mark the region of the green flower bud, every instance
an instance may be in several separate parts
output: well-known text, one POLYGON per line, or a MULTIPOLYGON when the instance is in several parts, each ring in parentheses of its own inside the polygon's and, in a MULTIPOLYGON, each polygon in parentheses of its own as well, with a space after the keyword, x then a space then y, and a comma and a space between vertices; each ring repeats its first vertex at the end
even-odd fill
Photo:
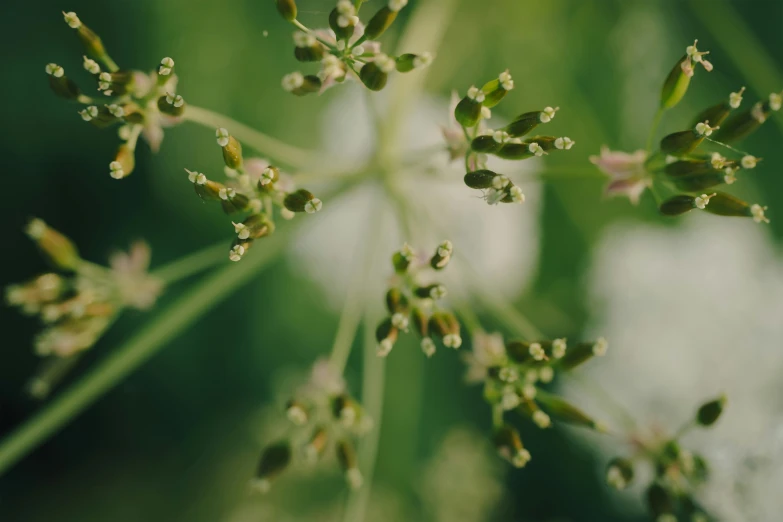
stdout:
POLYGON ((218 191, 218 196, 221 202, 221 205, 225 213, 229 214, 247 210, 249 205, 249 198, 243 194, 237 193, 236 190, 230 187, 221 187, 218 191))
POLYGON ((500 456, 507 460, 516 467, 520 468, 525 466, 531 459, 530 453, 524 448, 518 431, 510 425, 504 425, 496 430, 493 438, 494 444, 500 456))
POLYGON ((697 124, 693 129, 674 133, 668 135, 663 138, 660 143, 660 148, 663 153, 675 156, 681 156, 688 155, 699 146, 703 142, 705 138, 710 136, 719 127, 711 127, 708 122, 702 122, 697 124))
POLYGON ((683 214, 695 208, 695 199, 693 196, 683 195, 677 195, 665 201, 660 205, 659 210, 663 215, 670 216, 675 216, 683 214))
POLYGON ((301 62, 307 62, 320 61, 324 55, 324 49, 323 45, 319 43, 316 37, 312 33, 296 32, 294 35, 295 48, 294 53, 297 60, 301 62))
POLYGON ((353 15, 343 14, 336 8, 329 13, 329 23, 330 27, 334 32, 338 40, 346 40, 353 36, 356 24, 353 15))
POLYGON ((227 130, 223 128, 216 129, 216 137, 218 145, 222 147, 222 153, 225 165, 232 170, 236 170, 242 167, 243 162, 242 153, 242 148, 240 142, 230 135, 227 130))
POLYGON ((442 270, 447 266, 453 253, 453 245, 450 241, 446 240, 439 245, 435 253, 430 260, 430 266, 435 270, 442 270))
POLYGON ((542 146, 535 141, 526 141, 528 142, 516 143, 506 143, 498 150, 493 153, 500 158, 511 160, 521 160, 533 157, 540 157, 546 154, 542 146))
POLYGON ((342 394, 335 397, 332 402, 332 413, 335 419, 339 420, 347 426, 351 426, 355 424, 356 420, 360 417, 362 413, 360 405, 353 400, 348 394, 342 394))
POLYGON ((491 108, 499 104, 509 91, 514 88, 514 82, 508 70, 507 70, 500 74, 498 78, 487 83, 482 87, 482 91, 485 95, 485 99, 483 103, 485 107, 491 108))
POLYGON ((484 93, 474 86, 469 89, 467 95, 458 104, 455 109, 455 118, 462 126, 467 128, 474 127, 478 122, 481 116, 482 108, 482 104, 485 98, 484 93))
POLYGON ((405 256, 402 252, 395 252, 392 257, 392 262, 396 273, 400 274, 404 274, 409 266, 411 262, 409 258, 405 256))
POLYGON ((756 204, 751 205, 729 194, 719 192, 710 200, 710 204, 704 209, 709 212, 718 215, 736 217, 752 217, 756 223, 769 222, 764 212, 767 208, 756 204))
POLYGON ((297 8, 295 0, 276 0, 276 6, 278 11, 282 16, 286 20, 290 22, 296 19, 297 15, 297 8))
POLYGON ((73 100, 77 98, 82 94, 76 83, 66 76, 62 67, 53 63, 49 63, 45 69, 49 78, 50 88, 56 95, 66 99, 73 100))
POLYGON ((115 179, 121 179, 130 175, 133 171, 135 167, 135 152, 126 144, 122 144, 118 149, 115 159, 109 164, 111 177, 115 179))
POLYGON ((418 287, 414 290, 414 294, 419 298, 424 299, 430 298, 435 300, 443 298, 447 295, 447 290, 445 286, 438 283, 434 283, 426 286, 418 287))
POLYGON ((168 115, 177 117, 182 115, 185 110, 185 103, 183 98, 179 95, 167 94, 158 98, 157 105, 160 112, 168 115))
POLYGON ((274 223, 264 214, 252 214, 240 223, 234 223, 235 232, 240 240, 257 239, 271 235, 275 229, 274 223))
POLYGON ((411 313, 412 322, 416 331, 421 337, 425 338, 429 336, 428 322, 428 318, 425 312, 416 306, 411 313))
POLYGON ((384 6, 369 21, 365 29, 364 36, 371 41, 379 37, 390 27, 397 17, 398 11, 391 10, 388 6, 384 6))
POLYGON ((346 476, 346 480, 352 489, 358 489, 362 484, 363 480, 362 475, 358 467, 358 462, 355 449, 353 445, 350 441, 344 439, 339 441, 336 447, 338 461, 346 476))
POLYGON ((462 343, 462 339, 460 335, 460 326, 458 321, 452 313, 443 311, 432 313, 428 323, 428 328, 431 334, 441 338, 444 345, 448 347, 456 349, 460 347, 462 343))
POLYGON ((426 52, 420 55, 408 53, 400 55, 396 60, 396 68, 398 72, 404 73, 409 72, 415 69, 419 69, 428 66, 432 61, 432 54, 426 52))
POLYGON ((521 137, 527 134, 540 124, 550 122, 554 117, 558 108, 546 107, 544 110, 524 113, 520 115, 507 126, 503 129, 512 137, 521 137))
POLYGON ((599 431, 606 431, 606 428, 600 422, 596 421, 579 409, 558 396, 546 393, 539 392, 536 397, 537 400, 546 412, 554 418, 563 422, 592 429, 599 431))
POLYGON ((301 426, 307 423, 309 416, 308 412, 309 408, 301 401, 294 399, 290 399, 286 404, 286 414, 289 420, 294 424, 298 426, 301 426))
POLYGON ((386 298, 386 306, 390 314, 401 313, 408 313, 408 298, 397 288, 392 288, 387 291, 386 298))
POLYGON ((318 76, 312 75, 303 75, 299 72, 294 72, 283 77, 282 84, 283 88, 287 91, 297 96, 304 96, 308 94, 319 92, 322 86, 321 80, 318 76))
MULTIPOLYGON (((473 139, 470 146, 472 150, 479 153, 490 154, 497 152, 503 145, 502 141, 498 141, 494 135, 482 135, 473 139)), ((498 137, 502 137, 499 134, 498 137)))
POLYGON ((672 69, 664 82, 661 94, 661 107, 669 109, 674 107, 681 101, 688 89, 692 75, 686 73, 690 64, 690 59, 686 54, 682 59, 678 61, 672 69))
POLYGON ((768 119, 772 112, 780 110, 781 106, 781 95, 776 93, 772 93, 767 102, 758 102, 750 109, 734 116, 727 121, 716 134, 715 139, 725 143, 731 143, 744 139, 756 130, 768 119))
POLYGON ((725 407, 727 399, 725 395, 724 395, 716 399, 703 404, 697 411, 696 420, 700 425, 705 427, 713 425, 720 417, 725 407))
POLYGON ((271 481, 275 478, 287 468, 291 461, 292 455, 290 444, 288 441, 280 441, 266 447, 262 453, 258 466, 256 474, 257 482, 257 487, 263 491, 267 491, 271 485, 271 481))
POLYGON ((388 80, 388 76, 396 67, 396 62, 391 58, 384 54, 378 54, 372 61, 363 66, 360 72, 360 78, 366 87, 374 91, 379 91, 384 88, 388 80))
POLYGON ((42 220, 37 218, 31 220, 26 227, 26 233, 37 245, 44 255, 57 267, 66 270, 76 270, 81 263, 81 260, 77 249, 70 239, 59 232, 51 228, 42 220))
POLYGON ((381 322, 376 329, 376 340, 378 343, 378 348, 377 352, 378 356, 383 357, 387 356, 389 354, 397 340, 399 332, 398 328, 393 323, 392 318, 387 318, 381 322))
POLYGON ((742 95, 746 87, 742 87, 738 92, 731 93, 728 100, 721 102, 706 109, 697 115, 691 126, 694 126, 700 122, 708 121, 715 125, 722 125, 731 112, 733 110, 739 107, 742 101, 742 95))
POLYGON ((673 513, 674 509, 673 500, 671 495, 668 490, 664 488, 661 484, 655 483, 648 488, 646 495, 648 506, 650 510, 655 517, 665 514, 673 513))
MULTIPOLYGON (((534 358, 531 352, 531 345, 536 344, 540 349, 540 344, 516 340, 513 340, 506 343, 506 351, 509 358, 517 363, 524 364, 532 362, 534 358)), ((534 352, 538 353, 534 347, 534 352)), ((542 350, 540 354, 544 354, 542 350)), ((543 359, 542 356, 539 360, 543 359)))
POLYGON ((608 344, 605 338, 600 338, 593 343, 586 342, 578 343, 569 347, 566 353, 560 360, 560 364, 562 368, 568 370, 576 367, 596 356, 600 357, 605 355, 608 349, 608 344))
POLYGON ((504 188, 509 182, 508 178, 489 170, 478 170, 465 174, 464 181, 468 187, 476 189, 486 189, 493 188, 500 189, 504 188), (503 178, 499 180, 498 178, 503 178))
POLYGON ((300 212, 315 213, 322 209, 322 202, 311 193, 304 189, 300 189, 287 195, 284 200, 284 207, 293 212, 300 212))
POLYGON ((618 457, 616 457, 609 462, 606 469, 606 483, 617 490, 622 490, 632 483, 634 476, 634 471, 633 462, 629 459, 618 457))

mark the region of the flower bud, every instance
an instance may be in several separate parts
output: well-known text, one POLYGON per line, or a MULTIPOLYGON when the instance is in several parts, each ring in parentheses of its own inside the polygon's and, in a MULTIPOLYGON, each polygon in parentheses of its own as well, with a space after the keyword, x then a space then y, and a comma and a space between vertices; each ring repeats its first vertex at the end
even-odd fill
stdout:
POLYGON ((322 209, 322 202, 311 193, 304 189, 300 189, 295 192, 289 193, 284 200, 284 207, 293 212, 300 212, 315 213, 322 209))
POLYGON ((618 457, 616 457, 609 462, 606 469, 606 483, 617 490, 623 490, 633 481, 634 475, 634 471, 633 462, 629 459, 618 457))
POLYGON ((686 54, 678 61, 672 69, 664 82, 661 94, 661 107, 669 109, 674 107, 681 101, 688 89, 692 75, 687 73, 690 64, 690 60, 686 54))
POLYGON ((768 102, 758 102, 750 109, 734 116, 727 121, 716 134, 715 139, 724 143, 731 143, 744 139, 760 127, 768 118, 773 111, 780 110, 781 106, 778 94, 772 93, 768 102))
POLYGON ((266 167, 262 173, 257 184, 258 189, 264 192, 270 192, 274 189, 274 185, 280 178, 280 172, 278 168, 271 165, 266 167))
POLYGON ((599 431, 607 431, 601 423, 596 421, 579 409, 558 396, 541 392, 537 394, 537 400, 541 405, 551 416, 560 421, 574 425, 585 427, 599 431))
POLYGON ((295 58, 301 62, 311 62, 320 61, 324 55, 324 48, 313 34, 299 31, 294 34, 295 49, 294 50, 295 58))
POLYGON ((511 160, 522 160, 535 156, 539 157, 545 154, 544 149, 535 141, 530 142, 514 143, 507 143, 498 150, 493 153, 500 158, 511 160))
POLYGON ((336 447, 338 461, 345 474, 347 482, 352 489, 357 489, 361 487, 363 480, 362 475, 358 467, 358 462, 354 446, 350 441, 344 439, 339 441, 336 447))
POLYGON ((158 98, 157 105, 160 112, 175 117, 181 116, 184 112, 185 108, 185 103, 183 98, 179 95, 167 94, 158 98))
POLYGON ((491 108, 499 104, 509 91, 514 88, 514 82, 508 69, 500 74, 498 78, 487 83, 482 87, 482 91, 485 95, 485 99, 483 103, 484 107, 491 108))
POLYGON ((756 223, 769 222, 764 213, 766 208, 756 204, 751 205, 730 194, 719 192, 711 198, 710 203, 704 210, 716 215, 738 217, 752 217, 756 223))
POLYGON ((708 122, 702 122, 697 124, 692 130, 683 131, 670 134, 664 137, 660 143, 660 148, 663 153, 675 156, 683 156, 689 154, 699 146, 703 142, 705 138, 710 136, 719 127, 711 127, 708 122))
POLYGON ((447 294, 447 290, 445 286, 438 283, 434 283, 426 286, 418 287, 414 290, 414 294, 418 297, 422 299, 431 299, 436 300, 444 298, 447 294))
POLYGON ((737 92, 731 93, 728 100, 722 102, 710 107, 699 113, 693 122, 692 127, 701 122, 708 121, 715 125, 722 125, 732 110, 736 109, 740 106, 745 88, 744 86, 737 92))
POLYGON ((419 335, 423 338, 429 338, 428 318, 425 312, 416 306, 411 312, 411 318, 414 328, 419 335))
POLYGON ((314 462, 321 456, 326 448, 328 441, 328 434, 326 428, 322 426, 316 427, 311 436, 308 443, 305 447, 305 454, 309 461, 314 462))
POLYGON ((75 270, 81 262, 76 246, 65 236, 59 232, 51 228, 42 220, 37 218, 31 220, 26 227, 26 233, 32 239, 51 262, 58 267, 67 270, 75 270))
POLYGON ((684 214, 695 208, 695 199, 693 196, 685 195, 677 195, 665 201, 660 205, 659 210, 664 216, 675 216, 684 214))
POLYGON ((291 461, 292 454, 290 445, 288 441, 281 441, 266 447, 261 455, 256 474, 257 481, 255 485, 263 492, 267 492, 271 485, 271 481, 287 468, 291 461))
POLYGON ((544 110, 524 113, 520 115, 503 129, 512 137, 521 137, 527 134, 535 128, 541 123, 549 123, 554 117, 559 108, 546 107, 544 110))
POLYGON ((493 135, 488 134, 479 136, 473 139, 470 146, 472 150, 479 153, 491 154, 496 152, 503 146, 501 141, 496 140, 493 135))
POLYGON ((330 13, 328 19, 330 28, 333 30, 338 40, 348 40, 354 33, 356 24, 359 18, 355 16, 355 11, 349 1, 345 3, 344 12, 341 12, 342 6, 338 2, 338 7, 333 9, 330 13))
POLYGON ((385 357, 389 354, 397 340, 399 332, 398 328, 394 326, 391 318, 387 318, 381 322, 376 329, 376 340, 378 343, 377 355, 380 357, 385 357))
POLYGON ((397 288, 390 288, 386 295, 386 305, 390 314, 403 313, 407 314, 408 310, 408 298, 397 288))
POLYGON ((485 97, 484 93, 473 85, 468 91, 466 96, 458 103, 455 109, 455 119, 464 127, 470 128, 475 126, 481 117, 483 104, 485 97))
POLYGON ((572 369, 580 365, 595 356, 604 356, 608 349, 608 342, 602 337, 594 342, 586 342, 578 343, 568 349, 564 356, 559 360, 562 368, 568 370, 572 369))
POLYGON ((462 339, 460 335, 460 326, 458 321, 452 313, 440 311, 432 314, 428 323, 428 328, 431 333, 441 338, 444 345, 456 349, 460 347, 462 343, 462 339))
POLYGON ((429 66, 433 58, 429 52, 426 52, 419 55, 408 53, 403 54, 396 58, 396 68, 398 72, 404 73, 429 66))
POLYGON ((230 135, 229 135, 227 130, 221 128, 216 131, 216 135, 218 143, 222 148, 223 158, 226 166, 231 169, 236 170, 242 167, 243 162, 242 153, 242 148, 240 142, 230 135))
POLYGON ((223 187, 218 190, 218 196, 221 201, 221 205, 225 213, 229 214, 247 210, 250 204, 249 198, 245 195, 236 192, 236 190, 230 187, 223 187))
POLYGON ((351 397, 346 394, 341 394, 334 398, 332 404, 332 411, 334 418, 339 420, 346 426, 353 426, 361 414, 361 408, 351 397))
POLYGON ((518 468, 524 467, 531 459, 530 453, 524 448, 518 431, 510 425, 504 425, 497 429, 493 438, 495 446, 500 456, 507 460, 514 466, 518 468))
POLYGON ((468 187, 476 189, 487 189, 492 188, 503 189, 508 183, 508 179, 490 170, 478 170, 465 174, 464 181, 468 187), (502 186, 496 186, 498 182, 499 177, 503 178, 505 184, 502 186))
POLYGON ((673 513, 674 509, 673 500, 669 492, 660 483, 653 483, 648 489, 646 494, 648 507, 655 517, 660 517, 661 515, 673 513))
POLYGON ((63 14, 66 22, 71 28, 76 29, 78 36, 88 53, 97 59, 106 59, 106 52, 101 40, 95 33, 80 21, 75 12, 64 13, 63 14))
POLYGON ((275 0, 277 9, 283 18, 289 22, 295 20, 297 16, 297 8, 295 0, 275 0))
POLYGON ((725 395, 724 395, 716 399, 708 402, 704 404, 698 409, 696 417, 698 424, 705 427, 713 425, 720 417, 725 407, 727 399, 725 395))
POLYGON ((307 423, 309 416, 307 407, 301 402, 295 399, 290 399, 286 405, 286 414, 289 420, 294 424, 298 426, 301 426, 307 423))
POLYGON ((374 91, 379 91, 383 89, 388 81, 388 74, 394 70, 396 66, 395 61, 391 58, 384 54, 377 54, 373 61, 363 66, 360 72, 360 78, 366 87, 374 91))
POLYGON ((282 85, 285 90, 297 96, 302 96, 320 91, 322 84, 321 80, 318 76, 312 75, 305 76, 298 72, 294 72, 285 76, 282 81, 282 85))
POLYGON ((119 148, 115 157, 115 160, 110 163, 110 174, 113 179, 123 179, 132 173, 135 167, 135 152, 126 144, 122 144, 119 148))
POLYGON ((45 68, 47 75, 48 73, 50 87, 56 95, 66 99, 73 100, 78 98, 81 94, 81 92, 77 85, 71 79, 66 76, 62 67, 53 63, 49 63, 45 68))
POLYGON ((379 37, 390 27, 397 17, 398 11, 392 10, 388 6, 384 6, 369 21, 365 29, 364 36, 371 41, 379 37))
POLYGON ((252 214, 240 223, 234 224, 238 239, 243 240, 252 239, 259 239, 271 235, 275 229, 274 223, 264 214, 252 214))
POLYGON ((506 342, 506 352, 509 358, 515 362, 521 364, 530 363, 534 359, 531 351, 531 345, 534 344, 540 348, 541 347, 540 343, 532 343, 524 341, 514 340, 506 342))
POLYGON ((697 175, 680 177, 676 178, 673 182, 676 187, 683 191, 694 192, 703 190, 722 184, 726 183, 726 176, 720 171, 697 175))

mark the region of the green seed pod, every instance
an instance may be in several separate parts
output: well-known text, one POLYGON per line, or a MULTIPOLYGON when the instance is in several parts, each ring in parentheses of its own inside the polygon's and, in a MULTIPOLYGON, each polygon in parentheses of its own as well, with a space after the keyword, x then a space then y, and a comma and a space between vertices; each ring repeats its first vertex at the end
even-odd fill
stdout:
POLYGON ((336 448, 338 462, 345 473, 346 479, 352 489, 358 489, 362 484, 362 476, 358 466, 358 462, 355 449, 352 443, 346 439, 338 441, 336 448))
POLYGON ((394 267, 396 273, 400 274, 404 274, 407 270, 410 265, 411 261, 409 257, 398 251, 393 254, 392 259, 392 263, 394 267))
POLYGON ((235 224, 235 230, 239 239, 258 239, 271 235, 275 229, 274 223, 264 214, 252 214, 239 224, 235 224))
POLYGON ((306 47, 295 47, 294 50, 295 59, 301 62, 314 62, 321 61, 324 55, 324 48, 319 44, 306 47))
POLYGON ((648 506, 652 514, 656 517, 660 516, 660 515, 673 513, 674 509, 673 500, 671 495, 668 490, 664 488, 661 484, 655 483, 648 488, 646 495, 648 506))
POLYGON ((396 58, 396 68, 398 72, 405 73, 409 72, 413 70, 428 66, 432 60, 432 55, 429 53, 424 53, 420 55, 409 53, 405 53, 396 58))
POLYGON ((418 287, 414 290, 415 296, 422 299, 426 299, 428 298, 437 300, 442 298, 446 296, 447 292, 446 287, 443 285, 438 283, 434 283, 426 286, 418 287))
POLYGON ((443 241, 438 247, 430 260, 430 265, 435 271, 444 269, 448 264, 453 253, 453 244, 449 241, 443 241))
POLYGON ((507 460, 516 467, 524 467, 530 460, 530 455, 523 445, 518 431, 510 425, 503 425, 495 431, 493 438, 494 444, 500 456, 507 460))
POLYGON ((471 87, 468 91, 468 93, 457 105, 455 109, 455 119, 464 127, 468 128, 473 127, 477 124, 481 117, 482 110, 482 106, 485 96, 480 90, 475 87, 471 87))
POLYGON ((689 192, 699 191, 725 183, 725 175, 719 172, 713 172, 704 174, 690 176, 686 176, 677 178, 673 181, 675 186, 681 190, 689 192))
POLYGON ((284 206, 289 210, 293 212, 301 212, 314 213, 318 211, 322 208, 322 202, 311 193, 304 189, 300 189, 292 193, 287 194, 284 200, 284 206))
POLYGON ((242 167, 243 162, 242 149, 240 142, 230 135, 222 138, 218 138, 218 143, 225 143, 222 147, 222 153, 225 165, 232 170, 236 170, 242 167))
POLYGON ((506 343, 506 351, 509 358, 517 363, 524 364, 531 362, 533 359, 530 350, 531 343, 517 340, 513 340, 506 343))
POLYGON ((726 121, 724 125, 716 132, 715 139, 724 143, 731 143, 739 141, 747 137, 755 131, 767 120, 771 113, 770 103, 757 102, 751 109, 737 114, 726 121))
POLYGON ((408 298, 397 288, 390 288, 386 295, 386 305, 388 310, 391 314, 400 313, 408 313, 408 298))
POLYGON ((81 91, 75 82, 63 74, 57 76, 54 74, 49 74, 49 82, 51 90, 58 96, 70 100, 75 100, 81 95, 81 91))
POLYGON ((175 117, 181 116, 185 110, 185 102, 181 95, 171 95, 167 94, 158 98, 157 105, 160 112, 175 117))
POLYGON ((670 134, 664 137, 660 143, 660 148, 663 153, 675 156, 683 156, 687 155, 697 148, 704 140, 704 136, 701 136, 692 130, 688 130, 670 134))
POLYGON ((292 453, 290 445, 288 441, 280 441, 267 446, 263 451, 257 468, 256 477, 260 480, 266 481, 268 488, 268 482, 276 477, 287 468, 291 461, 292 453))
POLYGON ((521 160, 530 158, 534 156, 539 156, 543 155, 543 149, 536 142, 525 142, 521 143, 505 143, 501 148, 494 152, 494 155, 504 159, 513 160, 521 160))
POLYGON ((104 59, 106 56, 106 50, 99 36, 82 23, 77 29, 77 34, 88 54, 97 59, 104 59))
POLYGON ((377 352, 379 356, 384 357, 388 355, 394 346, 398 338, 399 332, 398 328, 393 323, 392 318, 387 318, 381 322, 376 329, 376 340, 379 346, 377 352))
POLYGON ((276 6, 278 11, 284 19, 290 22, 296 19, 297 15, 297 8, 295 0, 276 0, 276 6))
POLYGON ((673 178, 686 177, 714 173, 716 169, 713 166, 709 160, 702 160, 686 159, 667 164, 664 168, 664 172, 670 177, 673 178))
POLYGON ((338 40, 348 40, 354 33, 355 25, 351 19, 343 16, 336 7, 329 13, 329 23, 330 27, 334 32, 338 40), (345 26, 340 25, 340 21, 345 21, 349 22, 345 26))
POLYGON ((314 461, 323 455, 329 439, 327 429, 323 426, 317 426, 314 430, 305 449, 305 453, 310 461, 314 461))
POLYGON ((704 210, 716 215, 740 217, 753 217, 750 205, 738 198, 729 194, 719 192, 713 197, 712 197, 708 206, 704 210))
POLYGON ((386 86, 388 79, 388 73, 383 71, 381 67, 375 62, 370 62, 363 66, 360 72, 360 78, 363 84, 369 89, 373 91, 380 91, 386 86))
POLYGON ((499 150, 504 145, 498 141, 491 135, 482 135, 473 139, 470 146, 473 151, 480 153, 491 154, 499 150))
POLYGON ((554 117, 557 110, 547 106, 543 111, 536 111, 524 113, 518 116, 507 126, 503 129, 512 137, 521 137, 526 135, 540 124, 549 122, 554 117))
POLYGON ((26 228, 26 233, 37 245, 44 255, 57 267, 66 270, 76 270, 81 263, 81 260, 77 249, 70 239, 54 229, 50 228, 42 219, 32 219, 28 224, 26 228))
POLYGON ((687 91, 691 80, 690 76, 686 74, 682 67, 684 63, 689 62, 690 58, 686 55, 675 64, 664 82, 661 94, 661 107, 668 109, 672 108, 678 104, 682 99, 687 91))
POLYGON ((563 369, 568 370, 572 369, 582 364, 595 356, 602 356, 605 352, 605 340, 600 340, 594 343, 583 342, 570 346, 562 359, 560 359, 560 364, 563 369))
POLYGON ((474 189, 487 189, 495 187, 496 179, 501 175, 489 170, 477 170, 472 172, 467 173, 464 178, 464 181, 467 186, 474 189))
POLYGON ((700 426, 711 426, 719 419, 725 407, 727 399, 725 395, 704 404, 697 410, 696 420, 700 426))
POLYGON ((508 70, 507 70, 500 74, 498 78, 487 83, 482 87, 482 91, 485 95, 485 99, 483 105, 488 108, 492 108, 501 102, 508 92, 514 88, 514 82, 508 70))
POLYGON ((360 405, 347 394, 343 393, 333 398, 332 403, 332 413, 335 419, 339 420, 349 426, 353 425, 362 413, 360 405))
POLYGON ((558 396, 550 394, 540 393, 536 397, 538 402, 549 415, 556 419, 569 424, 585 427, 599 431, 606 431, 601 423, 596 421, 579 409, 558 396))
POLYGON ((364 35, 367 39, 372 40, 376 39, 382 35, 392 24, 396 19, 398 12, 391 10, 388 6, 384 6, 369 21, 365 29, 364 35))
POLYGON ((700 122, 708 121, 712 124, 718 126, 722 125, 731 112, 739 107, 742 101, 742 95, 746 87, 742 87, 738 92, 731 93, 728 100, 719 103, 710 107, 699 113, 693 122, 692 126, 696 125, 700 122))
POLYGON ((420 336, 424 338, 429 336, 428 322, 428 318, 425 312, 416 306, 413 310, 411 314, 412 322, 416 331, 420 336))
POLYGON ((619 457, 615 457, 609 462, 606 469, 606 478, 607 484, 618 490, 622 490, 632 483, 634 476, 634 469, 633 462, 629 459, 619 457))
POLYGON ((695 208, 696 208, 694 197, 686 195, 677 195, 665 201, 660 205, 659 210, 664 216, 674 216, 681 215, 695 208))
POLYGON ((460 326, 458 320, 452 313, 444 311, 440 311, 432 314, 428 323, 428 327, 430 334, 441 338, 444 346, 456 349, 460 347, 462 343, 462 339, 460 333, 460 326))

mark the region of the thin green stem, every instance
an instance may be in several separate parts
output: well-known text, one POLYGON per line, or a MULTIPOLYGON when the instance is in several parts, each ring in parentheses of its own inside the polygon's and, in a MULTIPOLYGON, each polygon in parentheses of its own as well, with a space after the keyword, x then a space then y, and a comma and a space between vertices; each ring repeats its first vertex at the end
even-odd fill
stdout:
POLYGON ((706 137, 704 139, 709 142, 716 144, 740 155, 745 156, 750 155, 749 153, 742 151, 731 146, 725 143, 706 137))
POLYGON ((655 115, 648 135, 646 147, 647 153, 649 157, 653 149, 654 141, 663 116, 665 109, 664 107, 659 107, 655 115))
POLYGON ((225 240, 171 262, 163 266, 152 271, 151 275, 160 280, 166 285, 170 285, 214 266, 222 262, 228 262, 228 247, 225 240))
POLYGON ((333 51, 337 50, 335 46, 321 38, 316 33, 296 19, 295 19, 290 22, 297 28, 306 33, 311 34, 316 37, 317 41, 318 41, 322 44, 328 48, 333 51))
POLYGON ((256 151, 274 159, 289 167, 298 168, 314 163, 312 153, 280 141, 226 116, 210 110, 187 104, 183 119, 214 129, 219 128, 226 128, 236 138, 256 151))
POLYGON ((93 369, 3 440, 0 444, 0 475, 50 437, 149 359, 170 341, 203 315, 246 283, 263 268, 272 262, 283 249, 283 237, 273 237, 264 240, 264 248, 260 247, 239 264, 228 266, 188 291, 165 309, 151 322, 124 344, 119 347, 93 369))

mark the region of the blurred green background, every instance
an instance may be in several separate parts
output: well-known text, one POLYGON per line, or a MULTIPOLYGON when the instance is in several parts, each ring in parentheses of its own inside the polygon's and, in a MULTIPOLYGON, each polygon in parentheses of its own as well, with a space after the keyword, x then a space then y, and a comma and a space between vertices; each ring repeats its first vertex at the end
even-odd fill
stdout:
MULTIPOLYGON (((87 259, 102 263, 110 251, 143 236, 152 246, 154 267, 227 238, 224 217, 215 209, 206 210, 181 181, 183 165, 215 165, 213 133, 189 123, 167 132, 160 155, 140 145, 135 173, 120 184, 108 176, 107 165, 118 141, 112 131, 101 132, 79 120, 74 108, 51 94, 42 68, 53 60, 79 77, 82 50, 59 13, 71 9, 100 34, 117 63, 140 69, 152 69, 164 55, 176 58, 181 93, 188 101, 223 113, 301 147, 319 148, 319 114, 338 93, 336 88, 320 97, 294 98, 280 90, 280 77, 298 67, 291 55, 291 28, 278 18, 271 0, 114 0, 110 2, 32 0, 4 5, 0 24, 5 60, 2 91, 3 252, 0 285, 26 280, 46 267, 21 230, 29 216, 39 216, 74 239, 87 259)), ((246 486, 262 444, 266 408, 277 405, 276 386, 283 368, 304 370, 330 347, 338 318, 323 307, 318 290, 280 260, 195 325, 0 479, 0 521, 18 522, 58 520, 98 521, 333 520, 321 507, 342 500, 344 487, 336 472, 300 482, 270 500, 279 510, 263 516, 263 500, 248 500, 246 486), (262 511, 238 515, 249 503, 262 511)), ((578 147, 552 162, 559 167, 584 166, 604 143, 621 150, 642 149, 662 80, 687 44, 699 37, 699 47, 710 51, 715 71, 708 75, 700 69, 686 98, 664 125, 672 132, 699 110, 746 84, 746 104, 783 87, 783 2, 775 0, 549 0, 461 0, 428 79, 427 91, 442 97, 510 68, 516 81, 515 97, 497 109, 504 117, 556 102, 578 147)), ((489 416, 478 389, 462 386, 462 363, 450 355, 427 365, 427 371, 410 371, 411 358, 393 357, 388 360, 385 413, 375 484, 397 501, 401 520, 430 520, 418 487, 422 469, 452 427, 470 425, 481 433, 489 430, 489 416), (407 393, 411 379, 422 379, 423 395, 407 393)), ((659 221, 649 195, 637 209, 622 201, 601 201, 602 182, 593 178, 547 183, 543 197, 540 261, 533 289, 517 303, 543 329, 577 337, 590 312, 584 306, 583 274, 590 264, 591 249, 609 224, 619 220, 659 221)), ((536 456, 526 470, 501 469, 508 495, 493 511, 490 520, 626 521, 604 490, 589 448, 574 445, 563 431, 546 434, 530 428, 522 434, 536 456)), ((38 323, 1 307, 0 434, 7 433, 39 408, 22 389, 38 362, 30 347, 38 323)), ((783 120, 778 114, 753 137, 749 148, 766 161, 736 191, 770 206, 770 235, 782 238, 783 120)), ((80 363, 73 375, 83 372, 138 329, 148 317, 129 312, 80 363)), ((302 21, 316 27, 333 5, 330 0, 299 0, 302 21)), ((355 390, 361 382, 359 350, 354 350, 346 377, 355 390)), ((162 306, 186 286, 184 282, 166 294, 162 306)), ((405 19, 383 41, 393 42, 405 19)), ((382 2, 370 0, 367 11, 382 2)))

